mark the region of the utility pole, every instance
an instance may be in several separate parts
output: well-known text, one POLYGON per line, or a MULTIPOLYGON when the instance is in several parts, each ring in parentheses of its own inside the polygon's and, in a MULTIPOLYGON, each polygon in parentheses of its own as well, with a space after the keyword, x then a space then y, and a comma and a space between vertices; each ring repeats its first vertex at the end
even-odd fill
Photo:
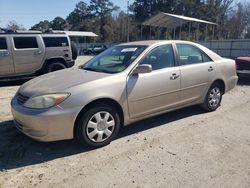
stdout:
POLYGON ((130 31, 129 26, 129 18, 130 20, 129 13, 129 0, 127 2, 127 42, 129 42, 129 35, 130 31))

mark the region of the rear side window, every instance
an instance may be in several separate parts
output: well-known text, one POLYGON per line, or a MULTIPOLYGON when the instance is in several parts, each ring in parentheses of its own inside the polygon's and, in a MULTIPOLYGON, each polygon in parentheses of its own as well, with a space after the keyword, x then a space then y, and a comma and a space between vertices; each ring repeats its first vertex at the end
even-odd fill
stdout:
POLYGON ((0 38, 0 50, 6 50, 7 48, 6 38, 0 38))
POLYGON ((188 44, 176 44, 176 45, 178 52, 179 57, 180 65, 185 65, 201 63, 206 62, 210 62, 211 60, 207 55, 198 48, 188 44))
POLYGON ((68 40, 67 37, 43 37, 44 42, 46 47, 58 47, 69 46, 68 40))
POLYGON ((16 50, 17 49, 21 49, 34 48, 38 48, 38 44, 36 38, 34 37, 14 37, 14 42, 16 50))

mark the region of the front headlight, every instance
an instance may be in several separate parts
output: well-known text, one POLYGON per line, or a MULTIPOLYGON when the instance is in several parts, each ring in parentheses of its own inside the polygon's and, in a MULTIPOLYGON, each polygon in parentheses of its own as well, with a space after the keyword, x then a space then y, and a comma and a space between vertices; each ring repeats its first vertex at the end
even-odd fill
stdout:
POLYGON ((49 108, 53 106, 57 105, 64 101, 69 95, 68 93, 61 93, 59 94, 49 94, 33 97, 28 100, 24 103, 24 107, 38 109, 49 108))

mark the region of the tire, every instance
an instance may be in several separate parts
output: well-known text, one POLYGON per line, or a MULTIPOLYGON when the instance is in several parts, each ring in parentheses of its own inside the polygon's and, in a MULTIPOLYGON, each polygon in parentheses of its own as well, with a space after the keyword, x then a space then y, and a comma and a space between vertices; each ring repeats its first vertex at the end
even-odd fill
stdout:
POLYGON ((89 55, 94 56, 94 53, 91 51, 87 51, 86 55, 89 55))
POLYGON ((120 127, 120 119, 119 114, 118 114, 116 109, 112 106, 103 104, 104 105, 98 105, 86 111, 79 119, 76 124, 75 135, 76 138, 79 143, 89 147, 96 148, 102 147, 109 144, 116 136, 118 134, 120 127), (106 118, 107 120, 104 119, 106 118))
POLYGON ((60 70, 67 68, 63 63, 59 62, 54 62, 56 63, 52 63, 46 66, 45 73, 48 73, 60 70))
POLYGON ((71 41, 71 45, 72 57, 73 60, 76 60, 78 55, 78 50, 75 42, 71 41))
POLYGON ((203 109, 209 112, 215 111, 220 105, 221 103, 223 93, 222 86, 218 83, 214 83, 209 89, 206 96, 204 103, 202 105, 203 109))

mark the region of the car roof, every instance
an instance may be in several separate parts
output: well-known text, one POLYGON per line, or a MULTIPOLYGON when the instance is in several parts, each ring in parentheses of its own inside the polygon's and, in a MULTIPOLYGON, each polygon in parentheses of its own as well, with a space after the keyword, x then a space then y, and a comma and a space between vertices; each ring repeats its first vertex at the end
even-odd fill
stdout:
POLYGON ((180 42, 185 43, 194 44, 193 42, 180 40, 146 40, 142 41, 138 41, 132 42, 122 43, 116 46, 132 45, 140 45, 149 46, 160 43, 174 43, 174 42, 178 43, 180 42))

